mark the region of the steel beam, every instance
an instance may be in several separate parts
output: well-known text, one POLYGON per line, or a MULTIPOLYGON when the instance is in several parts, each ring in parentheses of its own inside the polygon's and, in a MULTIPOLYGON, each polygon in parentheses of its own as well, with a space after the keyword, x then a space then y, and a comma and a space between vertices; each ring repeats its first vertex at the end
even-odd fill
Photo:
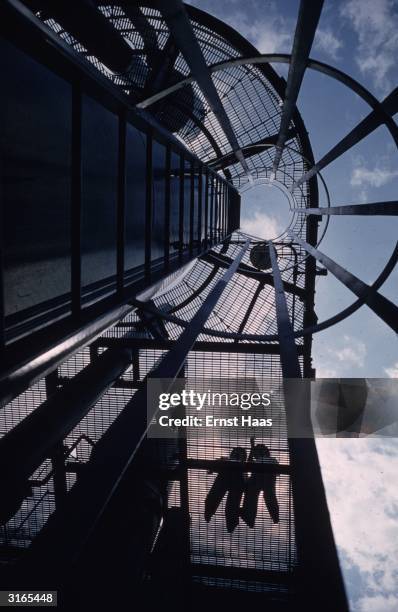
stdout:
POLYGON ((331 207, 309 208, 294 208, 293 211, 302 213, 306 215, 320 216, 339 215, 356 215, 363 216, 368 215, 379 216, 394 216, 398 215, 398 201, 390 201, 388 202, 382 202, 352 205, 347 205, 331 207))
POLYGON ((292 325, 290 320, 275 248, 273 244, 269 242, 269 249, 274 277, 277 320, 281 357, 282 372, 284 379, 284 389, 290 460, 298 559, 297 585, 301 600, 308 601, 308 593, 311 592, 311 600, 317 607, 330 611, 337 609, 347 611, 346 598, 330 521, 315 442, 312 438, 298 437, 300 430, 309 434, 311 430, 310 409, 310 399, 308 391, 308 384, 295 382, 290 379, 302 378, 297 354, 292 325), (333 597, 329 599, 328 588, 333 592, 333 597))
MULTIPOLYGON (((180 553, 180 576, 184 591, 188 591, 191 578, 189 569, 191 556, 190 529, 190 515, 189 482, 188 470, 186 464, 188 453, 188 443, 187 428, 183 427, 180 431, 177 443, 178 447, 178 456, 179 464, 178 473, 180 502, 179 506, 182 513, 182 520, 180 521, 181 533, 182 549, 180 553)), ((180 372, 179 376, 179 380, 184 386, 184 379, 186 372, 185 365, 180 372)), ((186 417, 186 408, 182 406, 182 417, 186 417)))
POLYGON ((290 465, 286 464, 258 462, 252 461, 243 462, 239 461, 220 460, 198 459, 188 458, 184 463, 184 467, 191 469, 197 469, 215 472, 228 471, 275 474, 285 474, 289 475, 291 472, 290 465))
POLYGON ((197 237, 198 243, 197 247, 197 251, 199 254, 202 246, 202 237, 203 205, 203 183, 202 179, 203 175, 203 168, 201 164, 198 169, 198 175, 197 173, 198 183, 198 222, 197 237))
POLYGON ((205 167, 205 190, 204 205, 205 217, 204 240, 204 248, 208 249, 209 241, 209 171, 207 167, 205 167))
POLYGON ((291 231, 289 233, 295 241, 326 268, 341 282, 359 298, 364 299, 364 303, 388 325, 398 334, 398 307, 371 287, 349 272, 322 252, 307 243, 291 231))
POLYGON ((301 371, 298 358, 297 348, 294 337, 293 327, 290 319, 281 275, 277 261, 277 257, 274 245, 269 241, 269 252, 272 266, 274 281, 276 314, 279 340, 282 372, 284 378, 291 378, 289 379, 301 378, 301 371))
MULTIPOLYGON (((59 581, 82 551, 86 542, 115 492, 121 479, 128 468, 145 436, 150 423, 157 411, 157 405, 147 406, 147 389, 143 387, 137 391, 98 443, 84 472, 68 495, 62 507, 51 516, 44 528, 36 538, 22 562, 21 571, 34 572, 36 567, 42 576, 44 571, 48 572, 47 578, 59 581)), ((227 271, 210 292, 188 326, 182 333, 173 347, 150 374, 151 378, 168 379, 165 391, 172 388, 174 382, 183 368, 188 354, 237 268, 250 244, 248 239, 227 271)))
POLYGON ((164 244, 164 256, 165 262, 164 264, 166 272, 169 268, 170 256, 170 235, 171 213, 171 150, 170 145, 167 145, 166 150, 166 161, 165 168, 166 166, 165 181, 165 218, 163 238, 164 244))
POLYGON ((145 208, 145 276, 148 280, 151 275, 151 246, 152 234, 153 212, 153 157, 152 159, 153 151, 153 140, 152 133, 148 133, 146 137, 146 175, 145 179, 146 185, 145 208))
MULTIPOLYGON (((252 312, 258 298, 264 286, 263 282, 259 282, 257 287, 255 291, 247 308, 243 318, 239 326, 237 334, 243 333, 245 327, 252 312)), ((235 341, 236 342, 240 341, 237 338, 235 341)))
POLYGON ((165 46, 162 51, 159 49, 158 44, 156 29, 148 19, 140 7, 131 2, 123 5, 123 11, 132 23, 135 29, 142 39, 144 52, 150 69, 146 85, 150 82, 152 86, 156 87, 155 83, 157 74, 158 65, 156 65, 156 60, 162 61, 162 66, 167 70, 169 66, 169 60, 168 55, 170 51, 170 40, 166 41, 165 46))
POLYGON ((79 84, 74 84, 72 92, 72 157, 71 180, 71 305, 72 315, 75 319, 79 319, 82 303, 82 266, 81 249, 82 217, 82 92, 79 84))
MULTIPOLYGON (((264 354, 280 354, 279 344, 274 344, 257 342, 255 343, 240 342, 238 348, 234 342, 210 341, 196 341, 191 349, 192 351, 207 352, 233 353, 264 354)), ((126 347, 138 350, 161 350, 166 351, 171 349, 177 341, 173 340, 155 340, 151 338, 140 338, 126 337, 120 338, 114 337, 102 336, 91 345, 94 347, 126 347)), ((131 328, 131 324, 127 323, 120 323, 118 327, 131 328)), ((299 354, 303 353, 303 346, 299 345, 297 348, 299 354)))
POLYGON ((323 6, 323 0, 301 0, 293 44, 291 62, 289 68, 285 97, 283 106, 275 157, 273 165, 274 174, 278 169, 291 121, 295 112, 296 104, 315 34, 323 6))
POLYGON ((193 247, 194 245, 194 224, 195 202, 195 164, 191 161, 190 168, 190 210, 189 233, 189 252, 192 257, 194 249, 193 247))
POLYGON ((348 610, 344 588, 335 545, 315 442, 313 438, 299 437, 311 433, 310 398, 308 391, 308 384, 295 382, 290 379, 302 377, 291 324, 274 246, 270 242, 269 251, 275 280, 276 308, 279 339, 281 350, 281 363, 284 382, 285 405, 291 468, 291 481, 293 494, 298 562, 297 584, 301 600, 308 601, 308 593, 311 592, 311 600, 315 606, 331 612, 337 609, 344 611, 348 610), (330 599, 328 588, 334 594, 330 599))
MULTIPOLYGON (((239 145, 230 121, 222 103, 211 76, 198 41, 197 40, 191 23, 181 0, 168 0, 168 3, 162 3, 159 8, 167 25, 184 57, 190 69, 193 76, 197 82, 210 107, 220 124, 237 159, 241 164, 243 169, 248 176, 250 172, 239 145)), ((146 103, 145 101, 137 105, 141 108, 145 108, 146 103)))
POLYGON ((119 133, 118 156, 118 180, 117 203, 117 289, 118 293, 123 295, 124 285, 125 255, 125 239, 126 235, 125 222, 126 196, 126 131, 127 127, 125 113, 119 117, 119 133))
MULTIPOLYGON (((341 140, 318 162, 293 185, 292 190, 297 186, 308 180, 332 162, 342 155, 384 123, 383 115, 377 110, 373 110, 355 127, 341 140)), ((385 99, 381 104, 385 112, 391 116, 398 112, 398 88, 395 88, 385 99)))
POLYGON ((184 248, 184 226, 185 218, 184 220, 185 197, 185 159, 183 155, 180 156, 179 175, 179 262, 181 263, 183 258, 184 248))

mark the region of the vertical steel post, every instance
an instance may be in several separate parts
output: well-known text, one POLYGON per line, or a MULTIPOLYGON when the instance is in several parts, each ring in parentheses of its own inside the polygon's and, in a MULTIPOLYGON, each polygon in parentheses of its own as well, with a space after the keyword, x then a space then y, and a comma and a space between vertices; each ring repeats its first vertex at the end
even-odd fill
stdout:
POLYGON ((197 252, 200 253, 202 244, 202 216, 203 204, 202 200, 203 196, 202 175, 203 168, 200 163, 198 170, 198 230, 197 235, 198 239, 197 252))
POLYGON ((117 291, 119 295, 123 294, 124 284, 125 246, 125 211, 126 189, 126 118, 123 112, 119 117, 119 139, 118 162, 118 188, 117 211, 117 291))
POLYGON ((273 244, 269 241, 268 246, 272 266, 275 294, 275 303, 278 332, 280 348, 282 373, 284 378, 301 378, 301 371, 298 358, 296 345, 294 337, 292 324, 290 320, 282 279, 277 260, 276 250, 273 244))
POLYGON ((185 191, 185 178, 184 174, 185 170, 185 161, 183 155, 180 156, 179 179, 180 177, 179 186, 179 241, 180 245, 179 250, 179 260, 182 261, 184 249, 184 213, 185 191))
POLYGON ((335 610, 348 611, 346 596, 328 511, 327 503, 315 441, 311 436, 312 430, 310 416, 310 398, 308 386, 304 382, 297 384, 297 380, 302 377, 291 323, 274 245, 269 242, 269 249, 274 279, 276 310, 282 370, 284 381, 284 393, 291 469, 298 558, 297 583, 299 593, 300 605, 305 606, 309 601, 314 608, 334 612, 335 610))
POLYGON ((167 145, 166 150, 165 180, 165 215, 164 238, 164 250, 165 270, 168 270, 170 261, 170 230, 171 224, 170 220, 171 210, 171 152, 170 145, 167 145))
POLYGON ((278 169, 289 130, 291 120, 294 114, 297 100, 309 56, 322 9, 323 5, 323 0, 301 0, 293 44, 291 61, 290 63, 283 106, 278 138, 273 166, 274 174, 278 169))
POLYGON ((190 213, 189 234, 190 238, 189 239, 189 252, 191 256, 193 254, 194 242, 194 223, 195 201, 195 172, 194 163, 192 160, 190 163, 190 213))
POLYGON ((145 231, 145 275, 148 280, 151 275, 151 238, 153 214, 153 178, 152 139, 152 132, 147 132, 146 149, 146 208, 145 231))
POLYGON ((213 173, 212 173, 210 178, 211 182, 210 206, 210 225, 209 229, 210 239, 210 245, 212 246, 214 242, 214 207, 215 209, 214 202, 214 181, 215 181, 213 173))
POLYGON ((209 212, 209 171, 207 167, 205 169, 205 221, 204 244, 204 249, 207 249, 209 244, 209 218, 208 220, 209 212))
POLYGON ((81 243, 82 207, 82 93, 79 84, 74 83, 72 93, 72 165, 71 188, 71 308, 73 317, 79 318, 81 310, 81 291, 82 273, 81 266, 82 262, 81 243))

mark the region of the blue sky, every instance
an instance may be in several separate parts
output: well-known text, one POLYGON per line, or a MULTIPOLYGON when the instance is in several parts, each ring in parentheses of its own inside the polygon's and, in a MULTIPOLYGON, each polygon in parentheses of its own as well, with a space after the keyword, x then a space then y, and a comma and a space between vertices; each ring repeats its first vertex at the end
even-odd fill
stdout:
MULTIPOLYGON (((396 439, 367 439, 354 440, 319 440, 318 445, 336 537, 352 609, 359 612, 386 612, 398 610, 398 488, 396 474, 398 447, 396 439)), ((398 0, 326 0, 311 55, 350 74, 381 100, 398 84, 398 0)), ((363 307, 342 323, 314 336, 313 358, 318 377, 398 377, 397 338, 385 324, 367 308, 363 307)), ((323 171, 333 205, 398 199, 398 152, 386 128, 381 127, 323 171)), ((307 71, 297 103, 310 136, 315 158, 319 159, 369 112, 367 105, 344 86, 318 73, 307 71)), ((323 251, 369 284, 375 280, 395 246, 398 225, 397 218, 366 218, 344 217, 332 219, 322 247, 323 251)), ((190 3, 209 12, 236 28, 262 52, 279 52, 290 53, 299 4, 296 0, 195 0, 190 3)), ((328 275, 317 280, 316 309, 320 321, 324 320, 354 301, 349 291, 328 275)), ((274 210, 260 210, 258 202, 253 197, 244 211, 245 222, 257 227, 261 214, 265 229, 280 222, 274 210)), ((398 272, 397 268, 381 289, 381 293, 396 303, 398 299, 398 272)), ((273 67, 285 77, 287 69, 279 64, 273 67)))

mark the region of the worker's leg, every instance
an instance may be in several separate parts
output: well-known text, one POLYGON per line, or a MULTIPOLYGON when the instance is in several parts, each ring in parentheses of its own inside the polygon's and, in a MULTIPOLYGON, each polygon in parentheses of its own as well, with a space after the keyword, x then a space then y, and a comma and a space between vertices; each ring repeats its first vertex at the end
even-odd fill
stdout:
POLYGON ((240 514, 243 520, 249 527, 253 528, 255 521, 257 513, 258 498, 260 490, 258 484, 258 480, 256 475, 252 475, 249 479, 247 483, 244 495, 243 505, 240 514))
POLYGON ((271 486, 264 488, 263 493, 264 501, 271 517, 274 523, 279 523, 279 507, 278 502, 275 491, 275 486, 271 486))
POLYGON ((211 487, 206 497, 205 504, 205 510, 204 515, 207 522, 211 521, 210 520, 217 510, 223 498, 227 491, 227 487, 228 483, 226 478, 223 474, 218 474, 211 487))

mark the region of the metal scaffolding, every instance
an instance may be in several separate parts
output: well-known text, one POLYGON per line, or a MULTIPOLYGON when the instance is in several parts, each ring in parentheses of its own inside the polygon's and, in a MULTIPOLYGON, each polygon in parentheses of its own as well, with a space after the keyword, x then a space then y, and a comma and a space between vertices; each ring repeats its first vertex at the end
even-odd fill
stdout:
MULTIPOLYGON (((397 106, 397 89, 381 102, 345 73, 309 58, 323 3, 302 0, 291 55, 261 54, 235 30, 206 13, 181 2, 82 1, 77 3, 6 0, 1 9, 5 50, 29 74, 31 58, 49 83, 47 91, 56 97, 60 81, 67 87, 70 118, 68 179, 70 186, 68 250, 69 290, 11 312, 6 297, 8 266, 1 266, 1 336, 3 356, 0 423, 0 478, 6 501, 1 511, 0 558, 15 583, 57 585, 70 598, 84 590, 85 566, 94 567, 99 576, 126 595, 131 582, 140 586, 149 602, 165 596, 168 581, 182 580, 181 602, 189 594, 204 606, 211 596, 230 603, 244 594, 281 611, 297 600, 308 609, 346 610, 347 604, 314 440, 291 436, 295 419, 308 419, 308 408, 300 415, 289 391, 291 380, 313 379, 312 334, 335 324, 365 304, 396 332, 398 308, 378 291, 397 263, 398 245, 375 283, 367 285, 318 249, 331 215, 398 215, 398 202, 332 206, 320 171, 379 126, 385 125, 398 145, 398 129, 392 118, 397 106), (147 408, 147 384, 154 379, 168 379, 167 392, 179 385, 199 387, 211 379, 219 391, 258 390, 269 380, 279 389, 271 411, 277 425, 255 440, 268 448, 272 461, 225 461, 237 447, 247 451, 253 432, 248 426, 244 443, 235 431, 216 429, 204 437, 187 425, 185 439, 160 441, 147 435, 158 407, 147 408), (371 113, 316 164, 296 101, 307 68, 317 70, 345 84, 371 106, 371 113), (205 499, 221 473, 243 478, 259 474, 273 482, 278 517, 261 501, 254 526, 239 519, 233 533, 225 527, 225 501, 206 519, 205 499), (291 224, 272 242, 240 231, 240 190, 262 180, 277 182, 291 197, 291 224), (91 181, 89 142, 97 136, 91 125, 102 126, 113 155, 94 179, 99 182, 112 165, 114 189, 100 224, 114 228, 114 245, 101 253, 97 245, 85 246, 98 230, 88 195, 98 198, 91 181), (358 298, 350 306, 318 324, 314 300, 318 261, 358 298), (270 62, 290 64, 287 83, 276 73, 270 62), (114 273, 91 278, 112 257, 114 273), (328 206, 319 207, 318 183, 324 191, 328 206)), ((26 91, 33 108, 35 91, 26 91)))

